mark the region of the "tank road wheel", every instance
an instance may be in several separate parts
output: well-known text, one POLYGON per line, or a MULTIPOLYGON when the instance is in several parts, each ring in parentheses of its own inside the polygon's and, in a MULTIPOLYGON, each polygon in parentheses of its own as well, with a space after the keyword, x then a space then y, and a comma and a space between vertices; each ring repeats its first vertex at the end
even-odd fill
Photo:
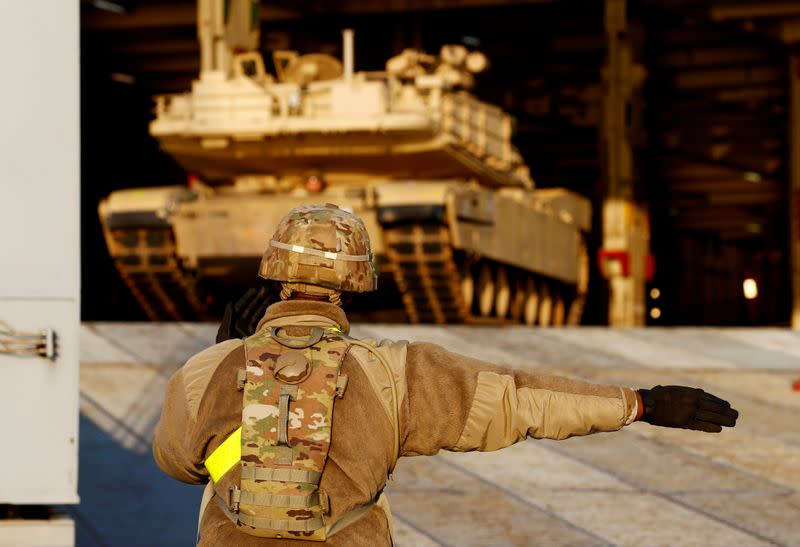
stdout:
POLYGON ((482 316, 487 317, 491 314, 495 298, 495 284, 489 263, 484 261, 481 265, 478 279, 477 294, 479 311, 482 316))
POLYGON ((539 294, 536 282, 532 276, 528 276, 526 281, 524 293, 523 316, 523 320, 525 324, 531 326, 535 324, 538 317, 539 305, 539 294))
POLYGON ((495 283, 496 287, 495 304, 495 315, 499 318, 505 318, 509 311, 511 300, 511 285, 506 267, 499 265, 496 270, 495 283))
POLYGON ((540 283, 541 288, 540 303, 538 317, 538 324, 541 326, 550 326, 551 324, 553 313, 553 297, 549 285, 545 280, 540 283))
POLYGON ((475 291, 475 282, 472 270, 468 261, 466 261, 459 267, 460 283, 461 291, 465 309, 466 309, 468 313, 471 311, 474 299, 475 291))
POLYGON ((580 235, 578 245, 578 278, 574 297, 570 304, 566 322, 570 326, 576 326, 580 325, 585 305, 589 282, 589 259, 587 245, 584 235, 580 235))
POLYGON ((563 295, 563 291, 556 286, 553 291, 553 309, 552 324, 555 326, 564 326, 566 313, 565 300, 563 295))
POLYGON ((519 322, 522 318, 525 306, 526 289, 524 279, 522 275, 516 272, 513 276, 511 304, 510 305, 510 317, 514 322, 519 322))

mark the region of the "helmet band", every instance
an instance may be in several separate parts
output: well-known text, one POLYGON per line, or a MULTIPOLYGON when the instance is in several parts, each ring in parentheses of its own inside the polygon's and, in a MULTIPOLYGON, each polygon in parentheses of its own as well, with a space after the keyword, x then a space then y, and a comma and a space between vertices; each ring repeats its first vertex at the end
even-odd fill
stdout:
POLYGON ((283 243, 275 240, 271 240, 270 245, 276 248, 286 250, 297 253, 308 254, 328 259, 358 262, 363 262, 370 261, 371 257, 367 254, 363 255, 352 255, 341 253, 330 252, 302 246, 283 243))

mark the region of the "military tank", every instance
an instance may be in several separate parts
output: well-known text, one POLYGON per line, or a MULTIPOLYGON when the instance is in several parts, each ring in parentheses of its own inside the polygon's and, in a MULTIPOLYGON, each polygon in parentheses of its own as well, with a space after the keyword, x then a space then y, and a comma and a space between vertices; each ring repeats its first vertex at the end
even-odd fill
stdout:
POLYGON ((257 2, 201 0, 200 9, 201 71, 190 92, 156 97, 150 133, 193 176, 190 186, 134 189, 115 192, 100 203, 99 213, 109 251, 122 277, 151 320, 207 320, 214 286, 252 283, 256 265, 279 219, 292 207, 306 203, 334 203, 359 215, 368 227, 381 274, 395 279, 409 321, 441 323, 499 320, 544 325, 579 324, 586 296, 589 268, 585 237, 591 223, 591 207, 587 199, 563 189, 536 189, 525 162, 511 143, 513 118, 499 108, 481 101, 467 91, 489 64, 484 54, 448 44, 435 56, 411 48, 388 60, 384 71, 354 71, 353 31, 343 30, 343 58, 286 51, 273 52, 274 73, 269 73, 259 52, 257 2))

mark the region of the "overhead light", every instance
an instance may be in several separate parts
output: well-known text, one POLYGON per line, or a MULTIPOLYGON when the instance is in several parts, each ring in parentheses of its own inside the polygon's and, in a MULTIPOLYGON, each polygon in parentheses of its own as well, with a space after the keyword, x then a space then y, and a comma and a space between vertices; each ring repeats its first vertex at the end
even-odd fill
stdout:
POLYGON ((655 307, 650 310, 650 317, 653 319, 659 319, 661 316, 661 310, 655 307))
POLYGON ((758 294, 758 288, 757 284, 755 280, 751 278, 746 278, 743 283, 743 289, 744 295, 746 299, 751 300, 757 298, 758 294))
POLYGON ((462 36, 462 43, 463 43, 468 46, 475 47, 479 47, 481 42, 479 37, 472 36, 462 36))
POLYGON ((743 175, 743 179, 748 182, 754 183, 758 183, 762 182, 763 178, 759 173, 751 171, 746 171, 743 175))
POLYGON ((660 289, 656 288, 652 288, 650 291, 650 297, 655 300, 659 298, 661 294, 660 289))
POLYGON ((110 74, 111 80, 120 83, 131 85, 135 83, 136 79, 133 75, 122 73, 115 72, 110 74))
POLYGON ((115 2, 110 1, 106 0, 93 0, 92 4, 97 8, 102 10, 109 11, 114 13, 123 14, 127 12, 126 8, 122 5, 115 2))

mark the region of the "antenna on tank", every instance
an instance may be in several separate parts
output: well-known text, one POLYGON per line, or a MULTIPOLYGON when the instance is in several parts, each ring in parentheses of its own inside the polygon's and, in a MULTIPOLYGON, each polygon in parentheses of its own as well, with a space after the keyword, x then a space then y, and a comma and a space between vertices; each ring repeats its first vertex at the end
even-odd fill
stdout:
POLYGON ((346 29, 342 31, 343 41, 343 66, 344 78, 348 80, 352 79, 354 68, 354 31, 351 29, 346 29))

